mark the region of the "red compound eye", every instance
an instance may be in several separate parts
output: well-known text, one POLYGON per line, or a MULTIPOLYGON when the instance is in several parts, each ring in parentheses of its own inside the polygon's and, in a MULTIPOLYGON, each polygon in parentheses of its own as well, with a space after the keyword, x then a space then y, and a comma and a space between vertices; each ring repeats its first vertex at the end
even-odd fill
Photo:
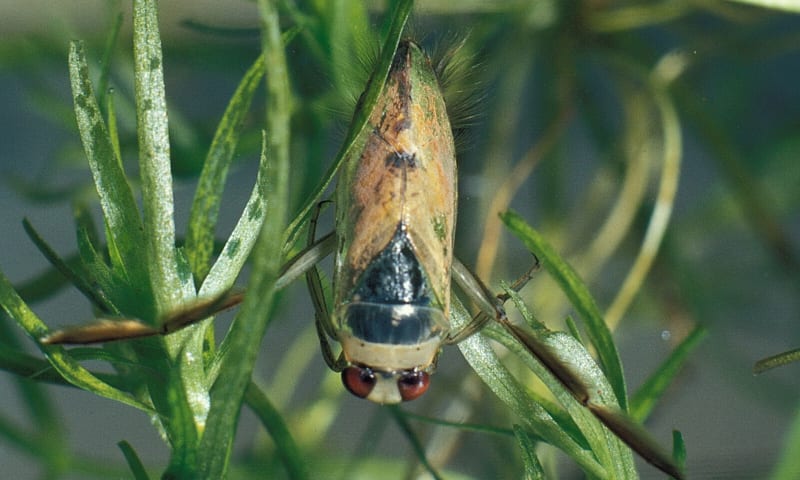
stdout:
POLYGON ((403 401, 410 401, 417 398, 426 392, 429 386, 429 376, 426 372, 420 371, 411 371, 403 374, 397 381, 398 390, 403 401))
POLYGON ((354 366, 346 367, 342 372, 342 381, 345 387, 354 395, 360 398, 365 398, 369 395, 376 383, 376 378, 371 369, 354 366))

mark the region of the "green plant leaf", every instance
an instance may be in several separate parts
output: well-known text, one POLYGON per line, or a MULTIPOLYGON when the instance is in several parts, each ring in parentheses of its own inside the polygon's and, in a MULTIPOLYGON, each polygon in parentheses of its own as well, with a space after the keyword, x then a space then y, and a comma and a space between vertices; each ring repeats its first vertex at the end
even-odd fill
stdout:
POLYGON ((522 241, 530 251, 536 254, 544 267, 560 286, 582 318, 586 326, 589 339, 597 351, 600 363, 623 411, 627 411, 627 399, 625 381, 619 355, 609 330, 603 319, 602 315, 588 289, 573 268, 555 252, 552 246, 518 214, 512 211, 501 214, 501 218, 514 235, 522 241))
POLYGON ((188 392, 181 387, 185 378, 185 374, 181 371, 185 364, 177 361, 173 368, 169 369, 165 372, 168 376, 167 380, 166 399, 169 405, 167 411, 171 414, 170 418, 161 419, 167 426, 167 431, 171 448, 170 466, 163 476, 167 478, 191 478, 198 455, 197 446, 199 442, 198 421, 193 415, 194 407, 187 396, 188 392))
POLYGON ((214 242, 214 234, 227 173, 238 143, 245 117, 250 108, 253 97, 264 73, 264 58, 260 55, 244 76, 232 97, 218 126, 204 163, 191 209, 186 241, 186 254, 197 282, 202 282, 208 273, 214 242))
MULTIPOLYGON (((101 71, 98 80, 98 96, 97 100, 99 105, 110 105, 106 100, 109 90, 109 80, 111 69, 113 55, 120 33, 124 18, 122 12, 118 12, 115 16, 110 30, 106 39, 105 46, 101 62, 101 71)), ((112 120, 113 114, 111 110, 106 110, 110 123, 112 120)), ((117 148, 117 154, 119 154, 119 149, 117 148)), ((115 136, 112 132, 112 138, 115 136)))
POLYGON ((122 452, 135 480, 149 480, 149 477, 143 464, 138 455, 133 448, 128 442, 123 440, 117 444, 122 452))
MULTIPOLYGON (((75 386, 68 382, 56 371, 52 365, 45 360, 31 356, 22 350, 4 346, 4 348, 0 348, 0 369, 8 372, 20 377, 30 380, 64 386, 75 386)), ((97 377, 102 379, 101 375, 96 375, 97 377)))
POLYGON ((45 241, 39 234, 27 219, 23 219, 23 226, 30 239, 57 270, 69 280, 79 291, 97 307, 103 311, 110 312, 115 311, 115 307, 109 303, 107 298, 99 291, 82 275, 69 266, 45 241))
POLYGON ((154 413, 152 408, 140 402, 129 395, 113 387, 102 381, 78 364, 61 346, 46 346, 39 343, 38 339, 48 333, 47 327, 30 309, 17 294, 4 274, 0 271, 0 302, 9 316, 15 319, 34 341, 60 375, 70 383, 82 389, 110 399, 118 401, 149 413, 154 413))
POLYGON ((686 451, 686 446, 682 436, 681 432, 677 430, 673 430, 673 452, 672 456, 676 464, 682 468, 685 468, 687 452, 686 451))
MULTIPOLYGON (((467 361, 475 372, 483 381, 514 413, 519 420, 526 423, 537 436, 558 448, 575 460, 589 475, 600 478, 608 478, 609 474, 590 451, 586 450, 574 439, 567 434, 546 410, 526 393, 525 389, 500 361, 482 333, 472 336, 459 343, 458 347, 467 361)), ((451 315, 455 329, 472 319, 457 297, 453 297, 451 308, 451 315)))
POLYGON ((154 0, 135 0, 133 17, 134 75, 140 174, 142 194, 144 229, 147 234, 144 239, 147 265, 159 317, 178 309, 185 299, 194 295, 194 283, 179 276, 175 239, 174 211, 170 157, 169 133, 163 74, 163 62, 158 24, 158 3, 154 0))
MULTIPOLYGON (((218 257, 205 279, 198 294, 199 299, 207 299, 224 298, 232 288, 244 264, 247 260, 262 228, 265 213, 267 209, 267 174, 269 167, 267 161, 267 145, 266 132, 262 134, 262 149, 256 183, 243 212, 222 250, 222 254, 218 257)), ((232 337, 226 336, 220 345, 217 354, 211 358, 207 369, 206 384, 209 388, 213 385, 219 375, 221 364, 230 350, 230 342, 232 337)))
POLYGON ((398 427, 411 445, 417 458, 425 469, 434 479, 439 480, 443 478, 431 464, 426 457, 425 448, 420 441, 417 434, 416 434, 406 418, 402 413, 397 405, 389 405, 388 409, 398 427))
POLYGON ((113 92, 109 92, 105 98, 105 103, 107 116, 109 137, 116 157, 120 164, 120 168, 124 168, 122 165, 122 156, 120 144, 118 126, 113 92))
POLYGON ((635 465, 630 451, 619 438, 603 426, 592 411, 586 408, 588 402, 618 409, 618 401, 604 374, 584 346, 571 335, 563 332, 552 332, 534 319, 532 314, 515 291, 504 285, 504 289, 526 321, 532 328, 531 332, 512 327, 516 330, 514 338, 498 328, 487 329, 487 333, 519 356, 523 361, 543 382, 565 408, 600 463, 605 466, 611 478, 637 478, 635 465), (520 344, 519 339, 524 340, 524 347, 520 344))
POLYGON ((288 207, 290 93, 287 67, 276 5, 272 1, 260 0, 259 5, 263 29, 263 53, 268 72, 266 76, 268 102, 266 119, 268 167, 265 177, 268 186, 265 191, 266 209, 260 235, 253 252, 254 269, 249 281, 249 292, 226 338, 229 348, 222 359, 219 376, 211 391, 211 407, 206 428, 201 441, 196 473, 199 478, 223 478, 226 473, 237 423, 244 395, 247 388, 263 335, 272 317, 275 283, 279 275, 281 256, 276 254, 281 248, 288 207))
POLYGON ((309 478, 307 463, 293 438, 289 429, 278 411, 263 391, 255 384, 251 382, 246 390, 245 399, 249 408, 257 415, 275 445, 276 451, 286 469, 289 479, 298 480, 309 478))
MULTIPOLYGON (((183 267, 175 242, 174 212, 170 155, 170 144, 163 74, 163 62, 158 24, 158 2, 154 0, 135 0, 133 6, 134 85, 139 153, 139 169, 141 181, 146 260, 153 295, 156 317, 149 318, 130 315, 161 327, 164 318, 195 300, 196 294, 195 285, 188 267, 183 267)), ((204 329, 195 327, 190 327, 164 337, 145 339, 134 344, 139 360, 151 368, 168 370, 170 374, 166 383, 153 379, 147 379, 148 392, 160 413, 160 420, 173 446, 170 471, 181 471, 186 468, 193 469, 197 459, 198 432, 205 424, 209 409, 209 393, 206 388, 203 355, 204 329)))
MULTIPOLYGON (((121 277, 119 270, 113 270, 105 263, 91 241, 89 232, 84 228, 78 226, 77 241, 84 278, 83 281, 98 286, 93 290, 94 295, 98 297, 99 303, 95 303, 104 311, 114 315, 121 315, 120 308, 116 306, 116 301, 123 301, 128 295, 128 287, 126 279, 121 277)), ((94 302, 95 298, 89 298, 94 302)))
POLYGON ((688 357, 707 335, 707 331, 703 326, 698 326, 674 349, 671 354, 632 396, 630 402, 630 416, 641 423, 649 416, 656 404, 688 359, 688 357))
MULTIPOLYGON (((75 114, 82 142, 96 186, 107 227, 107 239, 110 251, 118 251, 124 270, 122 274, 131 284, 146 286, 146 290, 141 292, 140 302, 145 305, 149 303, 146 299, 149 294, 149 279, 143 246, 145 239, 143 227, 134 197, 116 154, 93 92, 84 48, 82 42, 71 42, 69 61, 73 100, 75 105, 75 114)), ((141 318, 149 318, 146 314, 141 318)))
POLYGON ((214 298, 225 293, 232 288, 257 239, 264 221, 264 216, 267 209, 267 174, 268 169, 266 132, 262 134, 262 149, 256 182, 242 214, 223 248, 221 253, 205 278, 199 292, 200 298, 214 298))
MULTIPOLYGON (((580 342, 571 335, 560 333, 550 334, 540 339, 525 332, 512 324, 506 325, 528 348, 567 389, 608 429, 603 429, 605 445, 601 443, 602 437, 592 430, 582 430, 602 464, 612 471, 612 478, 636 478, 637 474, 629 451, 622 443, 626 444, 652 465, 677 478, 684 478, 681 470, 644 428, 618 406, 620 401, 607 379, 608 373, 597 369, 595 362, 580 342)), ((507 289, 507 293, 513 300, 530 324, 535 325, 530 314, 514 291, 507 289)), ((551 248, 540 238, 538 242, 546 264, 550 261, 557 260, 551 248)), ((580 413, 570 411, 578 426, 589 425, 580 413)), ((574 273, 566 272, 574 277, 569 283, 577 286, 579 281, 574 273)), ((591 300, 581 283, 584 292, 577 297, 584 297, 582 301, 591 300)), ((562 272, 569 266, 562 261, 562 272)))
POLYGON ((772 369, 794 362, 800 361, 800 349, 795 349, 784 352, 759 360, 754 366, 753 370, 754 374, 759 374, 772 369))
POLYGON ((86 238, 95 250, 101 243, 98 230, 90 209, 86 202, 80 201, 73 203, 72 207, 73 215, 77 232, 82 230, 85 232, 86 238))
POLYGON ((535 451, 536 444, 522 427, 518 425, 513 425, 513 432, 522 451, 522 456, 525 469, 525 476, 526 480, 545 480, 545 475, 535 451))
MULTIPOLYGON (((337 92, 346 92, 353 87, 352 83, 353 71, 358 69, 357 60, 353 54, 353 48, 363 47, 367 45, 377 45, 379 38, 374 35, 374 31, 369 25, 370 20, 366 4, 362 2, 326 2, 318 7, 325 10, 320 14, 323 20, 326 38, 329 42, 326 46, 326 52, 330 59, 328 63, 333 81, 337 92)), ((357 95, 362 92, 348 92, 357 95)))
MULTIPOLYGON (((5 370, 27 380, 30 380, 68 387, 78 388, 61 376, 51 363, 46 360, 32 356, 21 350, 6 347, 0 349, 0 370, 5 370)), ((90 350, 103 350, 95 348, 89 349, 74 348, 69 350, 70 357, 78 362, 86 360, 101 359, 114 363, 116 367, 123 366, 139 365, 127 360, 122 359, 111 352, 106 352, 102 354, 83 352, 90 350)), ((114 388, 123 391, 130 386, 120 375, 101 372, 89 372, 95 377, 114 388)))
POLYGON ((800 469, 800 409, 798 409, 793 418, 786 434, 786 438, 781 450, 780 457, 776 463, 773 471, 770 477, 773 480, 795 480, 800 469))

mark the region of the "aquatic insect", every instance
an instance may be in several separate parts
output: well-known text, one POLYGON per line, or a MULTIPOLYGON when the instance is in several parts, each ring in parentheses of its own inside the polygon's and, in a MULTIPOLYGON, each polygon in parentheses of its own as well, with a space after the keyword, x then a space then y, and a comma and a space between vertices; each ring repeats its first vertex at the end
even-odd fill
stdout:
MULTIPOLYGON (((504 296, 495 296, 452 255, 457 201, 455 150, 451 127, 437 77, 427 55, 412 40, 399 43, 382 93, 369 115, 368 123, 344 160, 336 191, 336 230, 316 241, 315 236, 317 212, 311 222, 308 247, 288 263, 276 285, 280 289, 304 273, 315 309, 317 329, 324 359, 330 368, 341 373, 344 386, 354 395, 385 405, 416 399, 426 392, 442 346, 459 342, 482 328, 487 321, 495 320, 539 359, 585 407, 654 465, 677 478, 683 477, 674 463, 655 452, 646 441, 638 437, 623 414, 592 403, 591 396, 578 377, 533 335, 508 321, 503 308, 504 296), (481 309, 472 321, 456 330, 450 326, 451 278, 481 309), (316 262, 334 252, 333 306, 328 310, 316 262), (329 339, 339 342, 342 354, 334 356, 329 339)), ((201 304, 170 318, 158 329, 136 321, 106 322, 60 331, 43 338, 42 343, 90 343, 170 333, 241 301, 241 294, 232 294, 201 304)), ((529 278, 529 270, 511 288, 520 289, 529 278)))
MULTIPOLYGON (((452 256, 457 202, 455 148, 452 132, 440 86, 429 57, 412 41, 402 41, 398 47, 382 94, 370 115, 367 127, 344 162, 337 186, 334 277, 333 282, 333 311, 328 313, 316 268, 312 266, 307 273, 307 282, 314 302, 323 354, 330 368, 341 372, 344 386, 355 395, 383 405, 416 399, 426 391, 442 346, 463 340, 493 318, 505 318, 501 303, 452 256), (467 292, 478 294, 485 311, 458 331, 450 327, 451 278, 456 278, 467 292), (343 350, 340 357, 334 359, 327 338, 337 340, 343 350)), ((520 289, 527 276, 515 283, 520 289)))
POLYGON ((381 403, 395 403, 416 398, 427 389, 430 371, 443 341, 449 333, 450 282, 456 207, 456 171, 454 142, 445 104, 430 60, 415 43, 406 41, 399 44, 384 91, 371 113, 361 149, 353 149, 350 158, 346 158, 337 188, 336 234, 338 247, 335 255, 333 329, 342 347, 346 364, 342 377, 345 385, 353 394, 381 403))

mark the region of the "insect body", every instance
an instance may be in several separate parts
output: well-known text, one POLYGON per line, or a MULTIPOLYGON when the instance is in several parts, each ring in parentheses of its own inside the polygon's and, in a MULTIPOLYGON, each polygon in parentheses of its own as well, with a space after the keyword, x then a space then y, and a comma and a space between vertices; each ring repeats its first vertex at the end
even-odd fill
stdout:
POLYGON ((352 393, 380 403, 394 403, 419 397, 428 386, 428 370, 432 368, 444 338, 449 332, 450 285, 456 198, 455 148, 443 98, 429 59, 416 44, 406 40, 399 45, 383 92, 370 116, 368 126, 350 157, 346 158, 337 188, 337 249, 335 258, 333 327, 348 365, 343 372, 343 382, 352 393))

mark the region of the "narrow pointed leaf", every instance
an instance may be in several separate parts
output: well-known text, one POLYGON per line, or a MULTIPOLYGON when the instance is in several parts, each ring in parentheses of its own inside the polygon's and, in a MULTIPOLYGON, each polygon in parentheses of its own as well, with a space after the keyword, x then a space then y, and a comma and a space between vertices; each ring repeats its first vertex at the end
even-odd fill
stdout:
POLYGON ((569 334, 562 332, 553 332, 537 322, 516 292, 504 285, 506 291, 528 324, 535 327, 532 332, 507 322, 504 326, 518 341, 509 343, 508 338, 503 336, 492 336, 518 355, 545 384, 568 412, 590 446, 591 450, 613 478, 637 478, 633 457, 630 451, 619 438, 606 429, 585 406, 591 400, 599 404, 617 407, 618 401, 603 372, 582 344, 569 334), (537 362, 530 362, 531 356, 524 353, 531 353, 537 362), (521 350, 520 344, 526 348, 521 350))
POLYGON ((772 369, 795 362, 800 361, 800 349, 795 349, 784 352, 759 360, 755 365, 753 369, 754 374, 759 374, 772 369))
MULTIPOLYGON (((103 382, 79 365, 63 348, 56 346, 47 346, 37 342, 37 346, 45 355, 56 370, 70 383, 77 387, 104 397, 124 403, 149 413, 153 413, 153 409, 136 400, 129 395, 103 382)), ((34 340, 40 338, 48 333, 47 327, 30 309, 17 294, 4 274, 0 271, 0 302, 3 308, 34 340)))
MULTIPOLYGON (((196 291, 190 270, 181 259, 175 244, 174 207, 170 155, 170 144, 161 45, 158 23, 158 0, 133 0, 134 85, 139 153, 139 169, 141 182, 146 259, 156 312, 151 318, 134 315, 130 316, 156 324, 160 329, 163 318, 194 300, 196 291)), ((196 430, 202 428, 209 410, 209 395, 204 386, 203 342, 204 330, 197 328, 188 328, 172 335, 141 342, 135 346, 142 362, 154 368, 163 368, 179 372, 178 376, 170 375, 171 382, 163 384, 148 379, 148 390, 162 414, 161 420, 169 437, 182 437, 190 428, 196 430), (152 355, 144 350, 146 344, 161 351, 164 358, 141 358, 152 355), (193 425, 184 425, 184 419, 188 422, 193 425), (187 401, 175 401, 183 397, 187 401)), ((191 447, 173 444, 174 451, 171 466, 179 469, 193 467, 196 457, 189 458, 191 447)))
POLYGON ((134 31, 134 73, 140 172, 143 203, 144 228, 147 233, 144 240, 151 283, 159 314, 168 312, 178 307, 187 294, 192 295, 195 286, 186 286, 186 280, 179 277, 175 245, 175 230, 173 214, 173 198, 167 111, 163 73, 163 63, 158 25, 157 4, 156 0, 135 0, 133 17, 134 31))
POLYGON ((588 408, 612 431, 649 463, 678 480, 683 480, 685 476, 672 457, 665 452, 662 448, 643 427, 623 412, 611 407, 589 403, 588 408))
POLYGON ((642 422, 647 418, 667 388, 673 381, 687 360, 689 356, 706 336, 707 331, 703 326, 698 326, 676 347, 670 355, 632 396, 630 403, 630 414, 635 420, 642 422))
MULTIPOLYGON (((500 361, 487 341, 482 334, 476 334, 459 343, 458 347, 467 361, 475 372, 483 381, 514 413, 517 419, 526 423, 536 435, 558 448, 575 460, 589 475, 606 479, 609 473, 599 464, 590 451, 586 450, 565 432, 543 407, 532 399, 526 392, 524 388, 500 361)), ((450 312, 456 328, 468 322, 470 317, 457 297, 454 297, 450 312)))
MULTIPOLYGON (((603 373, 583 346, 572 336, 562 332, 548 333, 542 325, 536 335, 506 321, 505 327, 538 358, 547 368, 608 430, 598 432, 582 417, 581 412, 571 411, 573 417, 591 445, 593 451, 613 474, 613 478, 638 478, 630 452, 622 442, 638 453, 646 461, 676 478, 683 478, 680 468, 643 427, 618 407, 618 402, 603 373)), ((505 288, 507 292, 530 325, 534 323, 531 315, 515 291, 505 288)), ((536 372, 554 392, 558 391, 541 373, 536 372)))
POLYGON ((267 149, 266 133, 264 133, 259 168, 255 185, 242 214, 223 248, 221 253, 205 278, 199 292, 201 298, 215 297, 231 289, 243 266, 250 254, 260 232, 267 206, 267 149))
POLYGON ((238 143, 245 117, 250 108, 254 94, 264 73, 263 55, 259 57, 246 73, 229 103, 216 131, 204 163, 191 209, 186 244, 187 256, 196 280, 201 282, 208 273, 213 248, 215 228, 227 173, 238 143))
POLYGON ((77 202, 73 204, 73 215, 75 222, 77 232, 83 231, 86 239, 92 247, 93 249, 97 250, 101 242, 95 222, 89 207, 85 202, 77 202))
POLYGON ((108 92, 106 96, 105 102, 109 135, 115 155, 120 164, 122 169, 122 157, 119 136, 118 126, 115 106, 113 92, 108 92))
MULTIPOLYGON (((101 70, 98 81, 98 104, 103 105, 107 105, 106 98, 109 88, 109 80, 111 69, 113 53, 114 53, 124 19, 122 12, 119 12, 115 17, 111 28, 107 36, 104 50, 101 62, 101 70)), ((112 114, 107 110, 110 119, 112 114)))
POLYGON ((275 286, 280 271, 282 238, 288 209, 288 197, 290 125, 289 80, 276 3, 260 0, 258 4, 263 27, 262 47, 267 69, 267 93, 268 97, 266 126, 268 163, 265 218, 253 254, 254 267, 249 284, 250 294, 246 296, 241 309, 228 334, 229 349, 221 362, 219 377, 211 392, 211 406, 205 431, 201 440, 196 476, 200 478, 225 478, 243 398, 248 386, 261 340, 272 317, 275 286))
POLYGON ((609 329, 603 320, 603 316, 586 286, 571 266, 555 252, 552 246, 518 214, 512 211, 501 214, 501 218, 510 230, 525 244, 528 249, 539 257, 543 266, 556 281, 567 296, 585 323, 589 339, 597 350, 601 366, 613 388, 621 408, 627 411, 627 399, 625 382, 620 358, 609 329))
MULTIPOLYGON (((585 397, 581 400, 564 384, 562 379, 552 375, 547 375, 553 371, 544 365, 545 361, 537 355, 537 360, 542 362, 542 365, 533 365, 525 360, 525 362, 542 380, 564 407, 593 454, 609 473, 610 477, 620 479, 637 477, 633 458, 628 448, 613 434, 605 428, 602 424, 585 406, 585 397)), ((569 377, 567 381, 583 395, 588 395, 589 385, 595 384, 599 387, 597 396, 614 397, 607 383, 596 379, 587 380, 586 377, 603 373, 596 365, 592 369, 590 365, 594 363, 588 353, 576 354, 575 345, 571 343, 571 337, 557 331, 539 342, 538 353, 544 350, 552 350, 544 358, 551 357, 547 362, 563 363, 568 360, 573 367, 589 368, 580 375, 574 373, 567 367, 562 367, 561 377, 565 375, 569 377)), ((517 354, 525 354, 512 344, 505 343, 509 340, 490 334, 517 354)), ((567 427, 561 426, 567 431, 567 427)))
POLYGON ((121 306, 130 297, 127 279, 123 277, 124 272, 109 267, 97 251, 89 238, 89 232, 79 226, 77 234, 77 241, 82 267, 86 281, 95 286, 94 293, 100 298, 100 310, 114 316, 121 315, 120 306, 116 304, 119 300, 121 306))
POLYGON ((113 306, 109 304, 106 298, 92 285, 86 280, 85 276, 80 274, 68 265, 44 240, 26 218, 23 222, 23 226, 29 237, 42 253, 58 270, 63 275, 85 296, 98 308, 104 311, 113 311, 113 306))
POLYGON ((287 425, 273 404, 265 394, 258 386, 251 382, 247 388, 245 400, 252 411, 256 414, 272 440, 275 444, 275 450, 283 463, 289 478, 293 480, 300 480, 308 478, 307 463, 292 436, 287 425))
POLYGON ((197 446, 200 434, 196 420, 193 415, 194 410, 189 398, 187 398, 188 393, 182 386, 186 375, 182 371, 183 363, 176 363, 174 368, 165 373, 169 376, 167 382, 166 399, 168 403, 168 411, 172 414, 170 418, 164 420, 167 426, 171 451, 170 465, 163 478, 190 478, 193 474, 198 455, 197 446))
POLYGON ((133 284, 149 284, 145 259, 143 226, 133 194, 117 157, 95 97, 90 78, 83 43, 73 42, 70 48, 69 65, 76 119, 84 148, 94 180, 107 226, 109 249, 117 250, 124 266, 124 274, 133 284))
POLYGON ((145 468, 137 454, 131 445, 126 441, 121 441, 117 444, 122 452, 135 480, 150 480, 145 468))
POLYGON ((672 456, 674 461, 681 469, 685 468, 687 452, 686 451, 686 446, 681 432, 677 430, 673 430, 673 451, 672 456))
POLYGON ((524 429, 518 425, 513 425, 513 431, 523 455, 523 462, 525 469, 525 480, 545 480, 545 475, 535 451, 536 443, 530 437, 524 429))
MULTIPOLYGON (((56 371, 54 367, 46 360, 34 357, 21 350, 13 349, 7 347, 0 349, 0 369, 20 377, 38 382, 49 383, 62 386, 75 387, 56 371)), ((103 381, 109 384, 108 379, 103 379, 104 374, 94 374, 103 381)))

